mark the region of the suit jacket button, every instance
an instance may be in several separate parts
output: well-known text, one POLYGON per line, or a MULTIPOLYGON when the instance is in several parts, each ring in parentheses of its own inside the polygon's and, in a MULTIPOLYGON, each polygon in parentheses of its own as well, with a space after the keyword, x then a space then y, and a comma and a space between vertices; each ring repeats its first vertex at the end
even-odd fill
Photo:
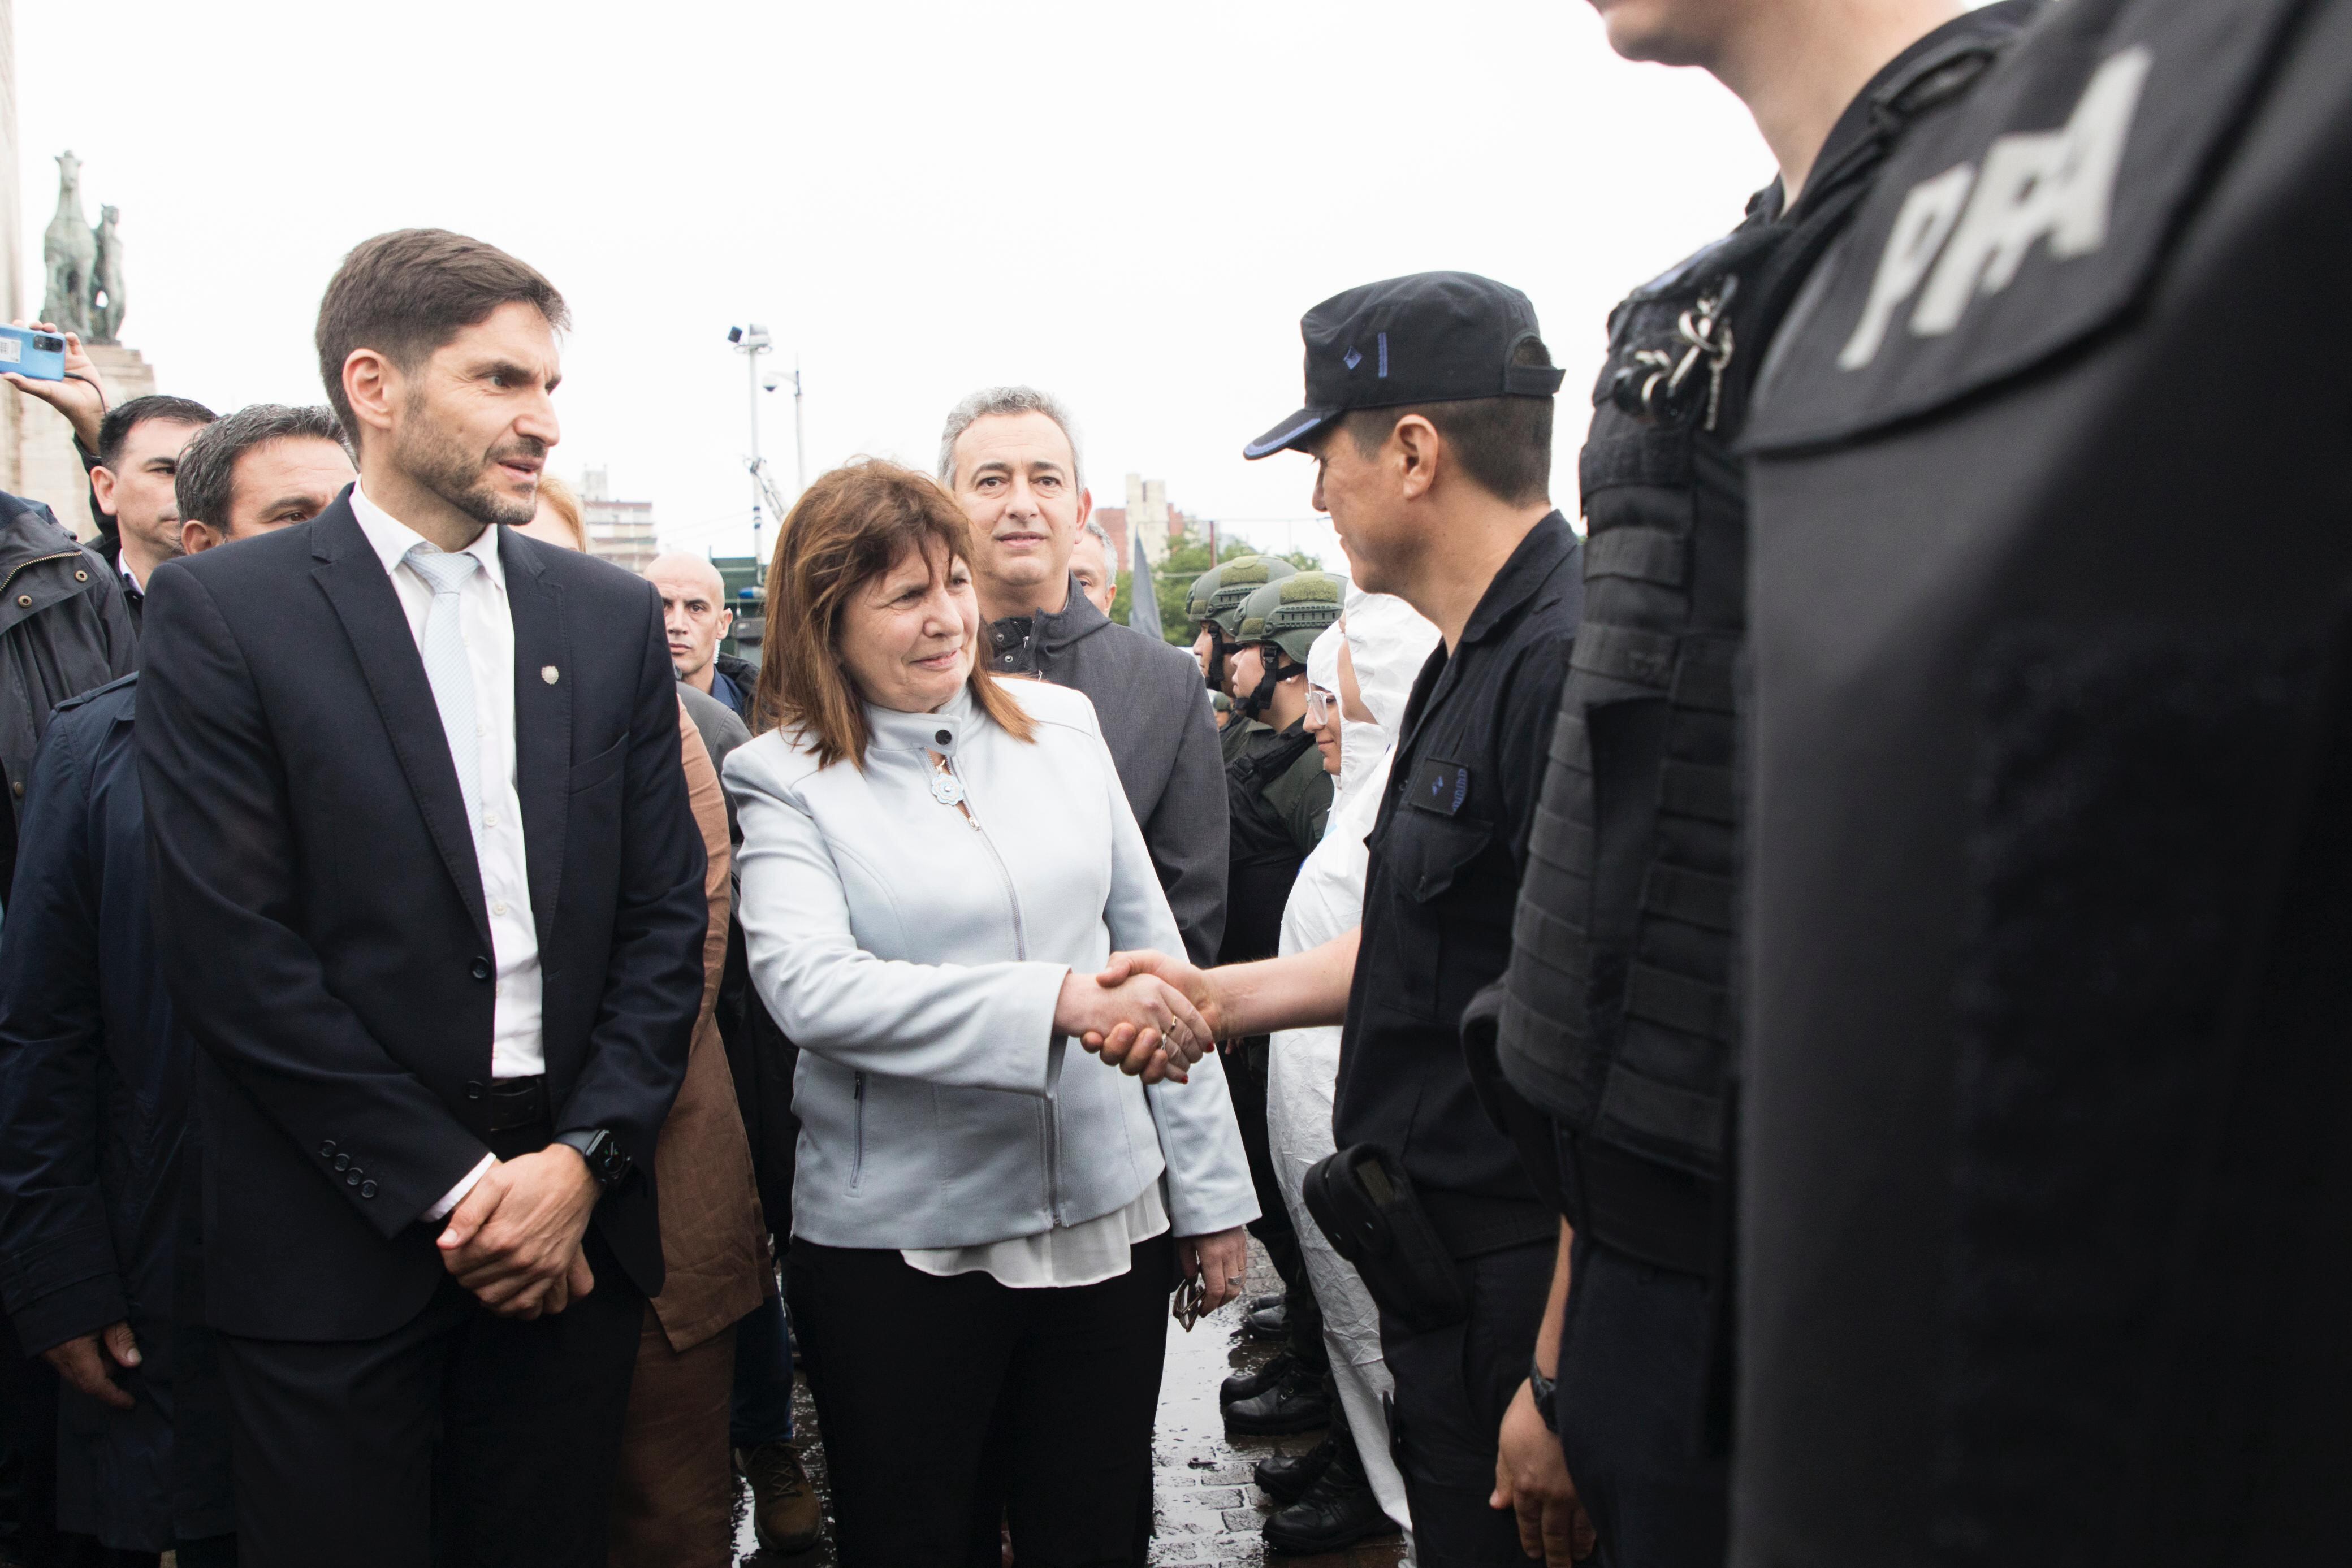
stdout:
POLYGON ((330 1158, 336 1151, 337 1145, 333 1140, 323 1141, 319 1151, 320 1158, 330 1158))
POLYGON ((492 977, 493 970, 490 961, 484 957, 478 957, 474 962, 470 971, 473 978, 478 981, 487 981, 492 977))
POLYGON ((359 1188, 360 1196, 364 1199, 371 1199, 375 1196, 378 1189, 376 1183, 372 1180, 362 1181, 359 1188))
POLYGON ((333 1167, 336 1171, 341 1172, 348 1169, 351 1164, 350 1156, 346 1154, 336 1155, 332 1162, 333 1167))
POLYGON ((478 1081, 468 1081, 465 1086, 466 1097, 470 1101, 479 1101, 485 1093, 485 1085, 478 1081))
POLYGON ((345 1178, 347 1186, 356 1187, 361 1185, 362 1177, 362 1172, 354 1169, 346 1173, 345 1178))

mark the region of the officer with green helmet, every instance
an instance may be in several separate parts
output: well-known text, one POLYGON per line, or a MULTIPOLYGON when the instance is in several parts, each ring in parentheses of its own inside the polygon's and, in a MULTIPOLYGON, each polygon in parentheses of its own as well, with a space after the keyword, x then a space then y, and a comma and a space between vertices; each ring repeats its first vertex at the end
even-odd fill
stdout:
POLYGON ((1223 566, 1213 566, 1195 578, 1186 592, 1185 618, 1199 630, 1192 650, 1202 670, 1204 681, 1212 692, 1223 695, 1223 650, 1218 631, 1210 622, 1210 601, 1223 576, 1223 566))
MULTIPOLYGON (((1258 555, 1236 557, 1215 569, 1216 580, 1206 592, 1202 632, 1208 644, 1203 667, 1211 688, 1224 691, 1233 698, 1237 717, 1255 717, 1245 700, 1247 694, 1234 685, 1232 664, 1245 646, 1240 635, 1244 604, 1259 588, 1296 576, 1298 568, 1278 558, 1258 555)), ((1220 741, 1228 766, 1239 756, 1239 743, 1244 727, 1229 723, 1220 741)))
MULTIPOLYGON (((1230 562, 1210 598, 1213 621, 1223 643, 1234 715, 1224 731, 1232 846, 1228 873, 1227 923, 1219 962, 1244 962, 1277 954, 1283 914, 1301 862, 1321 840, 1334 787, 1304 722, 1307 706, 1306 658, 1318 635, 1339 618, 1346 580, 1324 571, 1300 571, 1279 560, 1253 556, 1230 562)), ((1228 1044, 1228 1079, 1264 1217, 1252 1226, 1284 1281, 1286 1352, 1257 1374, 1228 1380, 1223 1405, 1228 1428, 1252 1434, 1290 1433, 1324 1426, 1332 1416, 1320 1318, 1274 1173, 1265 1124, 1268 1037, 1258 1034, 1228 1044)))
POLYGON ((1229 919, 1224 946, 1234 962, 1271 954, 1277 946, 1281 913, 1298 863, 1319 842, 1333 789, 1304 724, 1307 703, 1306 654, 1318 635, 1339 618, 1346 580, 1332 573, 1293 570, 1260 583, 1229 612, 1233 633, 1227 668, 1241 734, 1227 772, 1234 839, 1233 874, 1228 890, 1229 919))

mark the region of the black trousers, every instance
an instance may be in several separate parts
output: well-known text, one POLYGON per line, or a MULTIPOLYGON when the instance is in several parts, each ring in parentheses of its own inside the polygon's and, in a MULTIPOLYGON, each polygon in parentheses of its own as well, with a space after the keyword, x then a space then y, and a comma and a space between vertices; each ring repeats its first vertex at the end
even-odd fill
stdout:
POLYGON ((897 1250, 834 1249, 794 1239, 788 1252, 787 1291, 827 1458, 841 1568, 996 1568, 1001 1510, 1022 1568, 1105 1568, 1134 1563, 1151 1477, 1150 1442, 1165 1346, 1174 1243, 1165 1235, 1133 1247, 1128 1273, 1090 1286, 1014 1291, 979 1272, 941 1278, 910 1268, 897 1250))
POLYGON ((1525 1568, 1513 1513, 1487 1507, 1494 1486, 1500 1422, 1529 1369, 1558 1250, 1554 1241, 1514 1247, 1455 1262, 1471 1309, 1466 1320, 1444 1330, 1416 1333, 1381 1311, 1381 1344, 1393 1382, 1391 1437, 1412 1515, 1417 1568, 1525 1568))
POLYGON ((249 1568, 604 1568, 612 1482, 646 1302, 592 1225, 583 1244, 596 1285, 560 1313, 528 1322, 498 1318, 450 1278, 415 1319, 389 1335, 361 1342, 302 1343, 217 1336, 232 1423, 239 1563, 249 1568))
POLYGON ((1601 1568, 1720 1568, 1727 1549, 1728 1464, 1726 1456, 1708 1453, 1704 1436, 1706 1382, 1716 1332, 1715 1307, 1705 1280, 1641 1262, 1578 1237, 1571 1247, 1571 1287, 1564 1312, 1556 1396, 1563 1455, 1596 1531, 1601 1568))
POLYGON ((1321 1312, 1276 1173, 1267 1121, 1270 1064, 1270 1036, 1252 1036, 1235 1041, 1226 1051, 1228 1086, 1262 1215, 1245 1228, 1264 1247, 1284 1287, 1287 1333, 1286 1349, 1310 1371, 1329 1374, 1321 1312))

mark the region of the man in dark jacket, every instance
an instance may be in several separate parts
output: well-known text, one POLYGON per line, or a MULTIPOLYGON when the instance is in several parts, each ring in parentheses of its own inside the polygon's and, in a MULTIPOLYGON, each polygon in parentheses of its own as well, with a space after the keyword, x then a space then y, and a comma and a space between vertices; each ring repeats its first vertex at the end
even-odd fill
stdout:
POLYGON ((131 671, 137 664, 136 633, 113 572, 60 525, 47 505, 0 493, 0 769, 7 777, 9 810, 0 821, 0 875, 13 877, 19 822, 35 754, 56 706, 131 671))
POLYGON ((186 398, 165 395, 141 396, 110 409, 96 366, 75 333, 65 332, 64 377, 39 381, 11 373, 0 378, 24 394, 47 404, 66 421, 89 484, 85 497, 95 529, 88 546, 118 575, 134 629, 142 615, 145 583, 156 566, 182 552, 174 485, 177 458, 196 432, 217 417, 208 407, 186 398))
POLYGON ((1206 964, 1217 951, 1223 925, 1228 836, 1225 783, 1214 722, 1196 662, 1183 651, 1111 622, 1075 587, 1068 562, 1091 510, 1068 418, 1056 401, 1034 388, 1000 386, 973 393, 951 410, 941 437, 938 473, 973 524, 973 578, 983 622, 984 650, 995 673, 1032 676, 1079 690, 1089 697, 1192 959, 1206 964))
POLYGON ((667 638, 675 674, 681 685, 717 699, 749 725, 757 666, 743 659, 718 652, 734 620, 722 576, 709 559, 682 552, 657 557, 642 573, 661 593, 667 638))
POLYGON ((152 395, 134 399, 110 411, 102 421, 96 448, 84 454, 90 486, 91 509, 100 529, 90 547, 116 568, 134 625, 142 615, 145 587, 156 568, 183 552, 175 486, 177 465, 191 439, 217 417, 203 404, 183 397, 152 395))
MULTIPOLYGON (((195 1208, 181 1199, 198 1155, 189 1085, 191 1043, 162 984, 149 914, 145 829, 133 737, 136 674, 60 704, 36 762, 8 941, 0 944, 0 1296, 20 1341, 61 1375, 57 1509, 58 1527, 126 1553, 175 1550, 184 1567, 235 1562, 226 1435, 211 1335, 201 1324, 201 1262, 195 1208)), ((262 405, 216 424, 189 448, 178 479, 183 548, 187 553, 299 521, 325 507, 352 474, 331 412, 262 405)))

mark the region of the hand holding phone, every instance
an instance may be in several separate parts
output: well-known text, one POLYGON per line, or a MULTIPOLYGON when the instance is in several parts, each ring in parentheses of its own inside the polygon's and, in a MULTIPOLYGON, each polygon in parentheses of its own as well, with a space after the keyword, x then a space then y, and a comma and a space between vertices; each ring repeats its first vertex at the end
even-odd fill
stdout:
POLYGON ((10 326, 0 328, 0 371, 10 372, 32 380, 54 382, 65 379, 67 341, 63 334, 38 329, 10 326))
POLYGON ((0 379, 24 394, 49 404, 68 420, 77 439, 86 449, 96 450, 107 404, 97 370, 75 333, 60 330, 51 323, 20 321, 0 328, 0 379))

